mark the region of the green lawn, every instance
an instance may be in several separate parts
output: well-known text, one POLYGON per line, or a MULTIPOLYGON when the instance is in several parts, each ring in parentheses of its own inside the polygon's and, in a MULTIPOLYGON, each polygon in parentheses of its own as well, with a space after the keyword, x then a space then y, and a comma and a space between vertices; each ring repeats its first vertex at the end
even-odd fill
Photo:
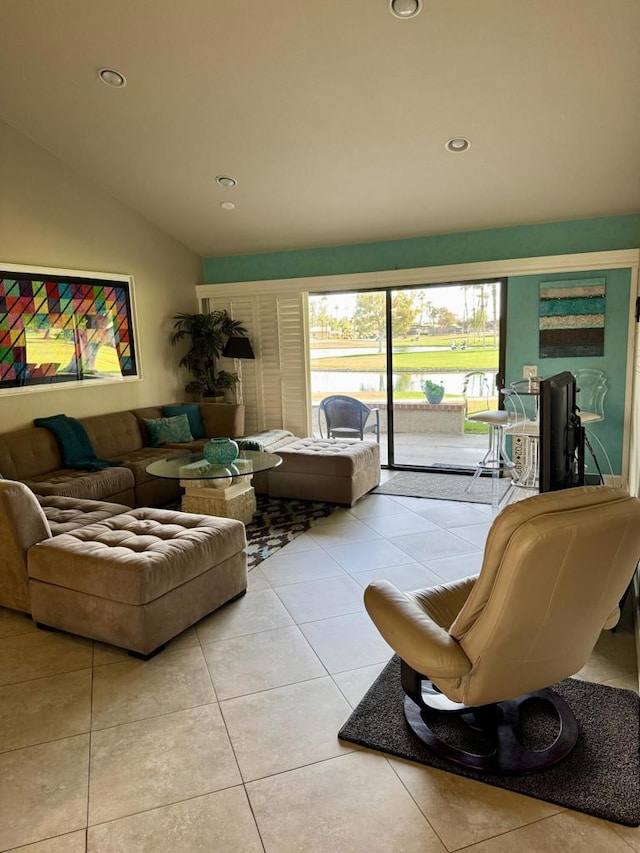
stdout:
MULTIPOLYGON (((405 352, 395 353, 393 357, 394 368, 408 370, 455 370, 498 369, 498 348, 488 348, 469 348, 465 350, 452 350, 444 347, 441 351, 405 352)), ((364 355, 350 355, 311 359, 311 370, 385 371, 386 367, 386 353, 375 353, 364 355)))

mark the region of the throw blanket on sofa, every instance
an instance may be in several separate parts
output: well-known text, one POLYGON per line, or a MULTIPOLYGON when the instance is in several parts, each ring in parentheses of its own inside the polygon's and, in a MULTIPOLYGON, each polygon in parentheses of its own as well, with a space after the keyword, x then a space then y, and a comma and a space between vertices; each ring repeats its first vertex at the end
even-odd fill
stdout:
POLYGON ((78 420, 63 415, 34 419, 34 426, 47 428, 52 432, 58 443, 64 465, 68 468, 92 471, 98 471, 110 467, 117 466, 121 463, 113 461, 98 459, 96 455, 86 430, 78 420))
POLYGON ((238 445, 240 450, 247 450, 262 451, 268 446, 287 437, 292 437, 293 433, 286 430, 273 429, 271 430, 266 430, 260 433, 235 439, 238 445))

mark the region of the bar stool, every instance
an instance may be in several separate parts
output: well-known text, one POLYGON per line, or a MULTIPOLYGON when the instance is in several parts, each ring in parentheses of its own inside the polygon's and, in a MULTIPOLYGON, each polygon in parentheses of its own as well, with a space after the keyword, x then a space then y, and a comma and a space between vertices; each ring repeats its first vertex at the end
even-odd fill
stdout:
POLYGON ((489 428, 489 445, 485 454, 477 464, 474 474, 465 491, 470 491, 478 478, 484 473, 489 474, 496 480, 503 473, 513 474, 514 464, 506 451, 504 439, 505 431, 510 424, 510 416, 508 411, 490 407, 491 398, 491 389, 488 375, 482 371, 473 371, 465 375, 463 387, 463 395, 465 402, 465 419, 471 422, 486 424, 489 428))
POLYGON ((539 431, 538 408, 538 385, 533 386, 531 380, 516 380, 504 392, 504 405, 509 417, 509 424, 505 431, 505 435, 522 439, 524 454, 520 468, 515 468, 508 488, 500 502, 504 506, 518 497, 526 497, 539 492, 539 431))
POLYGON ((607 463, 608 474, 613 475, 613 470, 609 456, 603 443, 591 426, 604 420, 605 416, 604 405, 604 399, 608 389, 606 374, 602 370, 594 368, 581 368, 572 372, 577 382, 577 402, 581 423, 585 428, 585 442, 601 481, 604 485, 604 476, 593 446, 593 441, 598 447, 607 463))

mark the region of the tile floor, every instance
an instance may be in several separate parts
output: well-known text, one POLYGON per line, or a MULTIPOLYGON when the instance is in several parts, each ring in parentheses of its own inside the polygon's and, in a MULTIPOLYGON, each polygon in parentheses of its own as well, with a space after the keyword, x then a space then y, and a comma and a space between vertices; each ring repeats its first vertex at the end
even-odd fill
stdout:
MULTIPOLYGON (((342 745, 335 735, 391 654, 363 610, 362 590, 372 578, 385 576, 406 590, 475 573, 492 513, 490 506, 369 495, 350 510, 340 510, 252 571, 246 597, 201 621, 150 662, 138 662, 117 649, 66 635, 40 632, 23 616, 0 609, 0 850, 30 853, 249 853, 358 853, 366 851, 442 853, 464 849, 470 853, 640 851, 640 833, 452 775, 342 745)), ((620 630, 604 635, 582 676, 635 690, 638 686, 633 631, 628 613, 620 630)))

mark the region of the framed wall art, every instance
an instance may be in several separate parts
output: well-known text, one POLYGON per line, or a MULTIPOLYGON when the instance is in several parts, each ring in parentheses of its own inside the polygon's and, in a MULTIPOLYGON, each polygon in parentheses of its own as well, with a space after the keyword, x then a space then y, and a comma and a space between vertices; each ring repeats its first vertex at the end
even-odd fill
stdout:
POLYGON ((588 357, 604 356, 605 310, 605 277, 572 281, 540 282, 539 315, 539 358, 588 357))
POLYGON ((55 270, 50 271, 7 265, 0 269, 0 393, 11 390, 74 383, 119 380, 138 377, 138 370, 133 303, 132 279, 126 276, 55 270))

